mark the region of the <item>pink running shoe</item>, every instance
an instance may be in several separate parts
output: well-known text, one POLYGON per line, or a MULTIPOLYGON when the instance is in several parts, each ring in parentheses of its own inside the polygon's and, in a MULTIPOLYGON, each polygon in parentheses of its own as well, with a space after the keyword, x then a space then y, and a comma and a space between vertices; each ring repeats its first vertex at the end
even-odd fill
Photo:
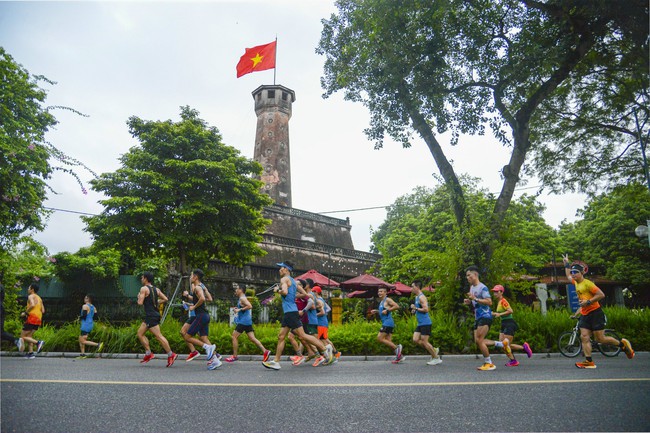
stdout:
POLYGON ((531 349, 529 344, 526 341, 523 345, 523 349, 526 353, 529 359, 530 358, 531 358, 533 353, 531 349))
POLYGON ((225 362, 232 363, 238 360, 238 357, 236 356, 231 356, 226 358, 225 357, 225 362))
POLYGON ((513 359, 511 360, 504 365, 507 367, 515 367, 519 365, 519 362, 515 359, 513 359))

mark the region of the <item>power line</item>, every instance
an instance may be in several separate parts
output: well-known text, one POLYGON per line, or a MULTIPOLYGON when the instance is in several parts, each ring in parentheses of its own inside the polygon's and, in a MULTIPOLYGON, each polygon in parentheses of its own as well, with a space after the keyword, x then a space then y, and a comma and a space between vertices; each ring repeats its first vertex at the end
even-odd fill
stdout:
POLYGON ((84 212, 58 208, 44 207, 44 209, 49 210, 75 214, 91 216, 97 216, 97 214, 95 214, 84 212))

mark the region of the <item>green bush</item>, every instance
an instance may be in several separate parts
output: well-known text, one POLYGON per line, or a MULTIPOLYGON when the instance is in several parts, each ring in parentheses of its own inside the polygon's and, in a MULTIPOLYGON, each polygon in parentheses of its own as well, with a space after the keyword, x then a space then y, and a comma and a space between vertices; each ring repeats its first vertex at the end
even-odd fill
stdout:
MULTIPOLYGON (((527 340, 535 352, 557 351, 557 339, 560 333, 571 330, 575 323, 567 310, 550 310, 545 317, 528 307, 517 305, 515 309, 515 319, 519 326, 515 341, 520 344, 527 340)), ((344 355, 391 355, 390 349, 377 341, 376 337, 381 326, 378 320, 355 319, 343 324, 330 326, 329 337, 344 355)), ((473 317, 462 317, 436 310, 431 315, 433 324, 430 342, 445 354, 465 352, 479 353, 472 340, 473 317)), ((615 329, 621 337, 629 338, 636 351, 650 351, 650 310, 632 310, 620 307, 605 307, 609 328, 615 329)), ((105 342, 105 353, 142 353, 143 349, 135 334, 141 323, 137 321, 125 326, 115 327, 102 322, 97 323, 89 337, 92 341, 105 342)), ((58 352, 78 352, 79 322, 71 322, 58 327, 46 324, 35 333, 35 338, 46 340, 45 351, 58 352)), ((396 344, 402 344, 405 354, 424 354, 423 350, 412 342, 412 334, 416 326, 416 319, 409 314, 402 318, 397 319, 393 339, 396 344)), ((219 352, 232 353, 232 328, 225 322, 211 322, 209 338, 217 347, 219 352)), ((166 320, 161 330, 176 353, 187 353, 188 349, 180 334, 182 322, 177 320, 166 320)), ((276 347, 279 323, 255 325, 256 336, 266 348, 274 352, 276 347)), ((240 354, 259 354, 259 349, 244 336, 239 339, 240 354)), ((5 322, 5 330, 19 336, 21 325, 16 319, 5 322)), ((489 339, 498 339, 500 321, 496 318, 488 335, 489 339)), ((162 353, 162 347, 149 332, 148 336, 153 352, 162 353)), ((365 311, 365 303, 352 301, 353 311, 365 311)), ((287 344, 285 354, 293 354, 291 347, 287 344)), ((88 348, 89 354, 94 350, 88 348)))

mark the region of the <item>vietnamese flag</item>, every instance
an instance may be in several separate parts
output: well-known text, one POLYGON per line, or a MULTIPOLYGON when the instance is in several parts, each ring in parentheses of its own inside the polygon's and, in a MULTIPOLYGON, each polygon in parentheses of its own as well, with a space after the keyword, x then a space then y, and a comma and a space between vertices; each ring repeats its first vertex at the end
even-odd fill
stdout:
POLYGON ((237 73, 237 78, 249 73, 259 71, 271 69, 275 68, 276 46, 277 41, 275 41, 267 44, 245 49, 245 53, 240 59, 236 67, 237 73))

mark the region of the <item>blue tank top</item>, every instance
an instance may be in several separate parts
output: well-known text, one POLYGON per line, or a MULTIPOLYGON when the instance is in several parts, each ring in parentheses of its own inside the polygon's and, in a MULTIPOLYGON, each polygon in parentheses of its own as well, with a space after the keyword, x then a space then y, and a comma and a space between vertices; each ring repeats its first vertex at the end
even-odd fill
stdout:
MULTIPOLYGON (((89 305, 90 310, 88 312, 85 318, 81 320, 81 331, 86 332, 91 332, 94 326, 94 322, 93 318, 94 318, 95 307, 91 304, 92 305, 89 305)), ((83 314, 83 309, 82 307, 81 314, 83 314)))
POLYGON ((328 306, 327 304, 322 297, 318 297, 317 299, 321 301, 322 301, 324 310, 325 312, 326 313, 321 316, 317 316, 318 318, 318 326, 327 327, 328 327, 328 306))
MULTIPOLYGON (((237 324, 246 325, 252 325, 252 311, 253 310, 250 309, 243 311, 238 311, 237 316, 235 319, 235 323, 237 324)), ((237 308, 241 309, 242 307, 240 300, 238 300, 237 304, 237 308)))
POLYGON ((313 303, 313 307, 307 312, 308 321, 308 324, 313 325, 318 325, 318 320, 316 304, 316 297, 313 293, 311 294, 310 295, 313 303))
POLYGON ((395 325, 394 320, 392 316, 392 312, 388 311, 388 314, 384 315, 383 312, 385 308, 386 308, 384 304, 386 299, 384 298, 379 305, 378 309, 379 311, 379 315, 381 320, 382 326, 387 327, 395 327, 395 325))
MULTIPOLYGON (((428 313, 429 312, 422 312, 416 311, 416 315, 417 323, 418 326, 422 326, 431 325, 432 323, 431 319, 428 313)), ((420 297, 423 296, 422 293, 421 295, 416 297, 415 302, 416 309, 417 308, 421 308, 420 297)))
POLYGON ((297 306, 295 302, 296 293, 297 289, 296 284, 293 278, 289 277, 291 283, 288 289, 287 296, 281 295, 282 301, 282 306, 284 314, 291 312, 298 312, 297 306))

